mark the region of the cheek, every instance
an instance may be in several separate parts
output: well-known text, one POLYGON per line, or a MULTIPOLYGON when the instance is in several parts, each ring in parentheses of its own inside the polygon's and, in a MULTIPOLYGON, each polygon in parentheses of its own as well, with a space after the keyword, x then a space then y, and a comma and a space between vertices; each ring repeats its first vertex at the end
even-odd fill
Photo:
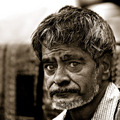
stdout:
POLYGON ((45 72, 44 75, 44 83, 48 91, 53 82, 52 79, 53 81, 53 76, 48 76, 45 72))
POLYGON ((74 83, 75 83, 80 87, 81 91, 82 94, 86 93, 88 89, 88 88, 92 86, 92 82, 91 81, 88 77, 82 76, 77 76, 76 74, 76 77, 72 79, 74 83))
POLYGON ((88 89, 92 87, 94 83, 95 84, 97 82, 95 78, 96 77, 95 70, 93 69, 87 69, 83 68, 85 69, 83 70, 78 73, 69 73, 70 79, 71 77, 72 82, 76 83, 81 89, 81 93, 85 93, 88 89))

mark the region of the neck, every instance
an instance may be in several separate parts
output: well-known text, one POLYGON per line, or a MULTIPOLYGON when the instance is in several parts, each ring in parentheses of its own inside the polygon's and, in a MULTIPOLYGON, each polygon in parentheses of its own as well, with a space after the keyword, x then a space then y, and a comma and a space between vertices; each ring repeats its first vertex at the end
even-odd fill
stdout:
POLYGON ((81 107, 76 108, 68 111, 71 116, 73 120, 90 120, 93 116, 97 108, 105 93, 107 87, 109 83, 108 81, 104 81, 100 87, 99 93, 97 94, 91 102, 81 107))

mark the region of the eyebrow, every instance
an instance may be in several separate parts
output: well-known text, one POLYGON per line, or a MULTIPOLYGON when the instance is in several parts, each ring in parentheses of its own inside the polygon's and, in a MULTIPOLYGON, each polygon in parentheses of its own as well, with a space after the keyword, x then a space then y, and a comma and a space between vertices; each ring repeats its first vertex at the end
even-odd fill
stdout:
POLYGON ((78 60, 84 61, 84 58, 81 56, 75 55, 77 54, 73 55, 65 54, 67 55, 65 55, 61 57, 62 61, 66 61, 75 59, 78 60))
MULTIPOLYGON (((77 54, 72 55, 74 54, 70 55, 72 54, 66 54, 62 56, 60 56, 60 59, 63 61, 75 60, 78 60, 85 61, 85 60, 82 56, 78 56, 77 54)), ((47 63, 51 63, 56 61, 54 57, 50 58, 43 58, 41 62, 44 64, 47 63)))
POLYGON ((55 59, 53 58, 51 59, 47 58, 43 58, 41 62, 44 64, 47 63, 53 63, 50 61, 55 61, 55 59))
MULTIPOLYGON (((65 54, 60 56, 60 61, 61 59, 64 63, 64 61, 75 60, 85 61, 85 60, 82 55, 75 54, 67 53, 65 54)), ((48 58, 50 57, 48 57, 44 57, 46 58, 43 58, 41 62, 44 64, 47 63, 52 63, 56 61, 57 60, 53 57, 48 58)))

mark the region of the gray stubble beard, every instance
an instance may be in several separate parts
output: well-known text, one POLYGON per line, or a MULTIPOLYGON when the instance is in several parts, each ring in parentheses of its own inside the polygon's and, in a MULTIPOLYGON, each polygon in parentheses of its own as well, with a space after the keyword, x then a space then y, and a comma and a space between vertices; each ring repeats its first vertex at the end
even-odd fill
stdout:
POLYGON ((85 100, 82 99, 81 96, 79 96, 73 100, 71 101, 67 100, 63 101, 64 100, 53 101, 52 105, 53 107, 54 108, 60 110, 64 110, 65 109, 69 110, 75 108, 80 107, 92 101, 97 94, 98 94, 99 90, 99 86, 97 83, 95 87, 94 85, 94 88, 92 93, 93 93, 89 99, 85 100))

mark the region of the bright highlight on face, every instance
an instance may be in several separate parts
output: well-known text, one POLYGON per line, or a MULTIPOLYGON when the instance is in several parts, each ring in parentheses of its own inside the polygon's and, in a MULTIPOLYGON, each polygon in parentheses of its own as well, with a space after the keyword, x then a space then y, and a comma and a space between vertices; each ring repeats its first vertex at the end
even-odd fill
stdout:
POLYGON ((50 97, 52 101, 53 105, 56 109, 62 109, 60 110, 66 109, 70 109, 85 105, 86 104, 90 102, 95 97, 99 90, 98 79, 97 81, 98 74, 99 76, 98 68, 96 68, 96 64, 89 54, 85 53, 84 51, 77 47, 61 45, 62 46, 58 46, 50 50, 42 46, 42 58, 44 73, 44 78, 48 91, 50 97))

